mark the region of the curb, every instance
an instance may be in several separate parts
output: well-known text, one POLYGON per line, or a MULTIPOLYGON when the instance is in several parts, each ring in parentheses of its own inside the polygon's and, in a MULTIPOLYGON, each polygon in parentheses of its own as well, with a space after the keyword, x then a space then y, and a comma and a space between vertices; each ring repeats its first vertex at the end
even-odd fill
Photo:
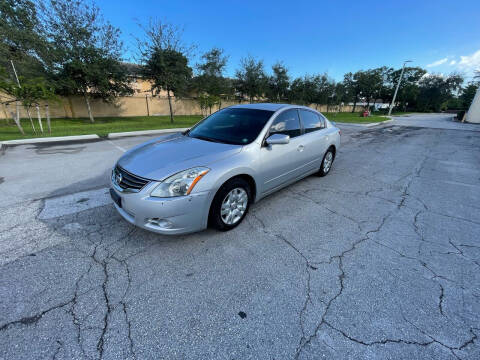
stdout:
POLYGON ((131 136, 137 136, 155 134, 162 134, 167 133, 182 132, 187 130, 190 128, 170 128, 172 129, 151 130, 127 132, 109 133, 107 136, 108 139, 112 139, 131 136))
POLYGON ((368 127, 370 127, 379 125, 387 123, 393 122, 393 119, 388 119, 390 120, 386 120, 381 122, 375 123, 371 123, 365 125, 368 127))
POLYGON ((337 124, 349 126, 366 127, 371 127, 380 125, 392 122, 394 121, 393 119, 389 119, 384 121, 373 123, 350 123, 334 122, 337 124))
POLYGON ((19 145, 39 143, 62 142, 72 141, 93 140, 100 139, 98 135, 94 134, 89 135, 68 136, 58 137, 49 137, 39 138, 21 139, 2 141, 0 144, 0 148, 4 146, 15 145, 19 145))
MULTIPOLYGON (((11 146, 41 143, 71 142, 89 140, 101 140, 102 138, 95 134, 91 134, 89 135, 66 136, 60 137, 49 137, 37 138, 21 139, 1 141, 0 144, 0 151, 5 147, 11 146)), ((150 130, 128 132, 110 133, 105 138, 112 139, 131 136, 151 135, 169 133, 182 132, 187 130, 190 128, 170 128, 172 129, 150 130)))

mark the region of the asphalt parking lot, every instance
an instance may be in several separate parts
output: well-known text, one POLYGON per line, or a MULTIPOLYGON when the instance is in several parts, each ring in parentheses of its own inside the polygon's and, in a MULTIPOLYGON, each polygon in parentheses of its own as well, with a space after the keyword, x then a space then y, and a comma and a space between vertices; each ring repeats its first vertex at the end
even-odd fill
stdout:
POLYGON ((210 230, 186 236, 167 237, 149 233, 128 224, 115 212, 106 189, 111 166, 124 150, 148 138, 140 137, 82 143, 9 147, 0 152, 0 359, 318 359, 479 359, 480 351, 480 127, 452 123, 445 115, 412 116, 374 127, 342 126, 342 145, 330 174, 324 178, 311 176, 254 204, 242 225, 227 233, 210 230))

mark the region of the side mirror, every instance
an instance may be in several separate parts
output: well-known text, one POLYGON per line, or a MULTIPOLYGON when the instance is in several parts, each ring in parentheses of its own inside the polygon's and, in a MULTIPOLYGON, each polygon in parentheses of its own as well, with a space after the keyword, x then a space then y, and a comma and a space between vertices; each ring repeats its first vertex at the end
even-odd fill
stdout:
POLYGON ((266 144, 270 145, 279 144, 288 144, 290 139, 290 137, 289 135, 281 134, 273 134, 266 139, 266 144))

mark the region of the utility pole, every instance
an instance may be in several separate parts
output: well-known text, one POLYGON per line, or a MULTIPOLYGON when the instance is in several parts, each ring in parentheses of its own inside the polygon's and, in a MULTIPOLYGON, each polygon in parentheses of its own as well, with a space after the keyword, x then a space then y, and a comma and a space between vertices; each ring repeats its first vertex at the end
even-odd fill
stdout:
POLYGON ((398 82, 396 87, 392 101, 389 109, 388 116, 390 116, 394 105, 399 88, 400 84, 402 80, 403 75, 405 68, 406 63, 411 62, 413 62, 410 60, 408 60, 404 62, 403 65, 398 82))

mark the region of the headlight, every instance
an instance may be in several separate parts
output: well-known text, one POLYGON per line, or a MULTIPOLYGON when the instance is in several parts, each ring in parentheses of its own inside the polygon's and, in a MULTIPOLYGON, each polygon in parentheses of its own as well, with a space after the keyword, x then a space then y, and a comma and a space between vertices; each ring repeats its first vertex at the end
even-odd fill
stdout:
POLYGON ((172 197, 188 195, 193 189, 196 184, 210 169, 203 167, 197 167, 177 173, 168 178, 161 183, 154 189, 150 195, 156 197, 172 197))

